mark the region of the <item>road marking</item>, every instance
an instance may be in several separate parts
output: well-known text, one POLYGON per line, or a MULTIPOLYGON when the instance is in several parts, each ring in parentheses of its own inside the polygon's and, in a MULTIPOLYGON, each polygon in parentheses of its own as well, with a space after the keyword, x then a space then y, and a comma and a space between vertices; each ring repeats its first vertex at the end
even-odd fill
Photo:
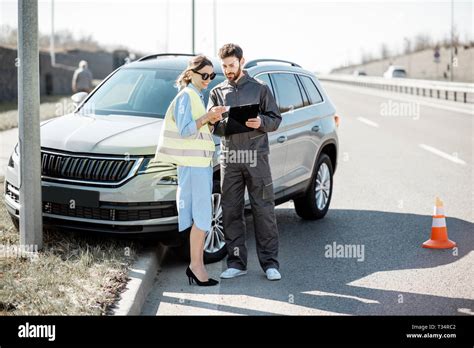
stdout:
POLYGON ((239 311, 256 311, 267 314, 286 315, 346 315, 343 313, 322 310, 318 308, 314 308, 300 305, 283 300, 274 300, 256 296, 232 294, 216 294, 176 292, 168 292, 164 291, 162 296, 174 299, 184 298, 189 302, 185 305, 199 306, 205 303, 206 307, 210 304, 215 304, 220 309, 224 307, 230 311, 233 309, 239 311))
POLYGON ((458 164, 464 165, 467 163, 461 159, 458 158, 458 157, 450 155, 442 151, 430 146, 423 144, 419 144, 419 146, 423 149, 428 151, 441 157, 451 161, 458 164))
POLYGON ((319 291, 308 291, 306 292, 301 292, 304 294, 308 294, 318 296, 325 296, 336 297, 352 299, 368 304, 380 304, 380 302, 378 301, 364 298, 355 296, 346 295, 334 293, 319 291))
POLYGON ((164 315, 169 316, 181 316, 196 315, 200 316, 207 315, 205 316, 213 315, 217 316, 226 315, 241 316, 242 314, 225 311, 198 307, 202 304, 190 305, 185 305, 174 303, 161 302, 157 311, 154 315, 160 316, 164 315))
MULTIPOLYGON (((472 265, 474 261, 474 251, 469 251, 462 257, 447 264, 438 266, 434 264, 427 268, 419 268, 419 265, 412 259, 413 263, 405 265, 408 267, 416 267, 412 268, 383 271, 378 271, 350 282, 345 286, 356 287, 361 290, 367 289, 371 292, 376 289, 385 292, 393 292, 396 294, 402 294, 405 299, 405 303, 407 303, 406 297, 410 297, 419 295, 424 299, 434 297, 442 299, 443 302, 452 299, 456 300, 448 305, 439 305, 440 311, 442 306, 443 315, 453 315, 458 314, 457 308, 472 308, 472 277, 466 276, 472 273, 472 265), (451 286, 442 286, 447 283, 451 286), (466 275, 463 277, 459 275, 466 275)), ((377 296, 382 299, 384 296, 377 296)))
POLYGON ((361 122, 373 127, 378 128, 379 126, 378 124, 368 119, 361 117, 357 117, 357 121, 358 120, 361 122))

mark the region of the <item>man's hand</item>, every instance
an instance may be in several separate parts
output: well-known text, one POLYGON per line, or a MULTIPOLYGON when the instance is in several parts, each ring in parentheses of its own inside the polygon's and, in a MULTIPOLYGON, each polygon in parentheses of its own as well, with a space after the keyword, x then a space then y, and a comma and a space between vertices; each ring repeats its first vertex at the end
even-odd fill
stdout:
POLYGON ((256 129, 260 127, 261 125, 261 120, 259 116, 255 117, 257 118, 249 118, 246 123, 246 125, 247 127, 256 129))

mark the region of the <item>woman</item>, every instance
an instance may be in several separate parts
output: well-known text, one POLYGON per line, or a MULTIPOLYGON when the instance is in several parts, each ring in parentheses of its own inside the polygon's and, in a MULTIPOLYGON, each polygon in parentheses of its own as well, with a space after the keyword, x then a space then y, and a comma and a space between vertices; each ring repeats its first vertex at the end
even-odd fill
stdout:
POLYGON ((207 114, 201 90, 206 89, 215 76, 212 63, 207 57, 201 55, 192 58, 177 80, 180 91, 168 108, 158 145, 155 160, 177 164, 178 180, 177 198, 179 231, 181 232, 191 227, 190 238, 190 251, 191 261, 186 271, 190 285, 194 281, 200 286, 212 286, 218 284, 216 280, 210 279, 204 265, 203 252, 206 232, 211 229, 212 215, 211 199, 213 182, 212 158, 215 147, 211 131, 214 123, 222 119, 222 113, 226 111, 224 106, 212 108, 207 114))

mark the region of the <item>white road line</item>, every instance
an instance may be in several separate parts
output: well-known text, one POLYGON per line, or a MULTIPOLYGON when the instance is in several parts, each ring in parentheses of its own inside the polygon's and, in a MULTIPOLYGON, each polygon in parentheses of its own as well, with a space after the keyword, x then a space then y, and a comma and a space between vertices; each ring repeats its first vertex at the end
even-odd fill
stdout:
POLYGON ((378 124, 368 119, 361 117, 357 117, 357 121, 358 120, 361 122, 373 127, 378 128, 379 126, 378 124))
POLYGON ((319 291, 315 290, 317 291, 313 291, 301 292, 304 294, 308 294, 318 296, 325 296, 336 297, 352 299, 359 301, 363 303, 372 304, 380 304, 380 302, 378 301, 364 298, 355 296, 346 295, 334 293, 319 291))
POLYGON ((423 144, 419 144, 419 146, 423 149, 428 151, 441 157, 451 161, 458 164, 465 165, 466 165, 466 162, 461 159, 458 158, 458 157, 450 155, 442 151, 430 146, 423 144))

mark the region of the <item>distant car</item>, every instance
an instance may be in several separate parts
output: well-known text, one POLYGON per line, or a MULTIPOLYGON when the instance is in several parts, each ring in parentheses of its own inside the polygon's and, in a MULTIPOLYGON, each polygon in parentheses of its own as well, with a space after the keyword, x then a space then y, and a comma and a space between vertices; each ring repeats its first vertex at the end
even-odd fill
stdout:
POLYGON ((354 70, 353 75, 356 76, 367 76, 366 72, 362 70, 354 70))
POLYGON ((407 73, 405 69, 403 67, 399 66, 390 66, 385 72, 383 75, 384 78, 405 78, 407 77, 407 73))

